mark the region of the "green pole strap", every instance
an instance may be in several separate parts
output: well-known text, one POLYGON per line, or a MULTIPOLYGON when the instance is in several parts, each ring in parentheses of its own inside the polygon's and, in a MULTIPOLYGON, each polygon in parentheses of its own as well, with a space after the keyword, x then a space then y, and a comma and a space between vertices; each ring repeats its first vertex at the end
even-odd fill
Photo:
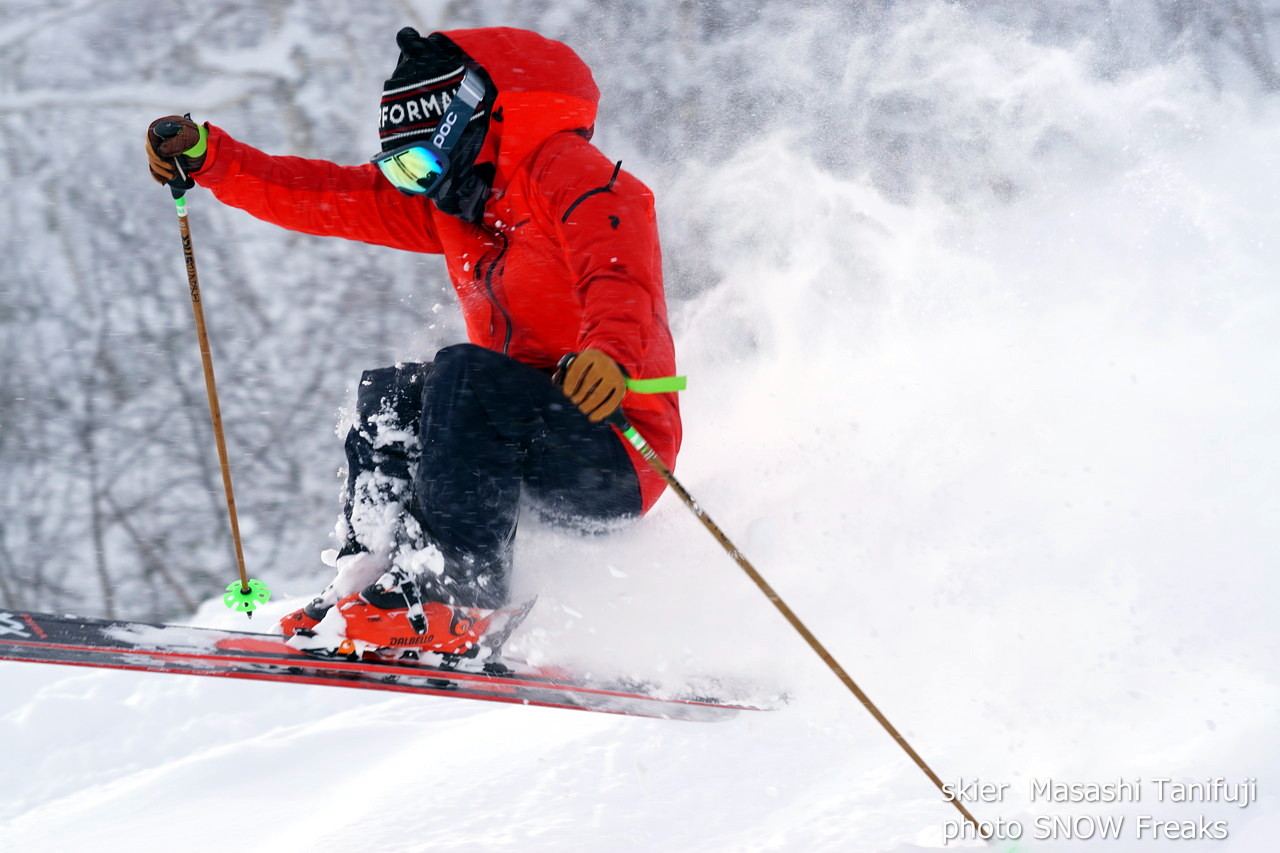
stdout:
POLYGON ((628 390, 643 394, 672 393, 686 390, 687 384, 687 378, 683 376, 674 376, 648 379, 628 379, 626 383, 628 390))

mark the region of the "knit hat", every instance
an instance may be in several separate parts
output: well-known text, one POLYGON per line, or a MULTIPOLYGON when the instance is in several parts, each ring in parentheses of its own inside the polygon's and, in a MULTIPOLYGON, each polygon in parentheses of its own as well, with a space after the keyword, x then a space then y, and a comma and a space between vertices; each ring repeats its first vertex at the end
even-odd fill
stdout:
POLYGON ((386 151, 429 139, 459 88, 466 71, 465 54, 447 38, 436 32, 424 38, 414 28, 406 27, 397 33, 396 39, 401 51, 393 76, 385 82, 381 100, 379 134, 382 150, 386 151))

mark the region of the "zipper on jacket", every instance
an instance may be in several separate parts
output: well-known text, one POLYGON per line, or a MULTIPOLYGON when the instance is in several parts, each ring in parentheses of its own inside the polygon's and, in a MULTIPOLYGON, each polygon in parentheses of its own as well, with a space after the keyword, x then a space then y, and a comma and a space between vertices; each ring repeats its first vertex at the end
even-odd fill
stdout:
POLYGON ((567 223, 569 217, 576 208, 578 206, 587 199, 594 195, 601 193, 610 191, 617 178, 621 168, 622 162, 617 161, 613 172, 607 184, 603 186, 592 189, 586 192, 571 204, 562 216, 561 223, 567 223))
MULTIPOLYGON (((509 239, 499 230, 482 226, 485 230, 499 239, 500 247, 497 255, 489 265, 483 277, 485 289, 492 304, 502 316, 506 326, 501 353, 509 356, 509 349, 513 335, 513 322, 509 313, 499 300, 496 294, 493 277, 495 271, 504 258, 509 246, 509 239)), ((480 264, 476 268, 476 279, 480 279, 480 264)))

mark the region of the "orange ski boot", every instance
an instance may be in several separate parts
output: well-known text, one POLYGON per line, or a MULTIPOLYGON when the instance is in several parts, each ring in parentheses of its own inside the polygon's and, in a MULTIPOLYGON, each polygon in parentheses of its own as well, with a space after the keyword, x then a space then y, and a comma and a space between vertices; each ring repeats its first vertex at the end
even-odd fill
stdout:
POLYGON ((317 597, 303 607, 288 614, 280 619, 279 626, 286 637, 290 637, 301 632, 310 631, 315 627, 328 609, 323 603, 323 598, 317 597))
POLYGON ((479 653, 481 638, 489 627, 490 619, 496 611, 477 608, 460 607, 437 602, 417 602, 409 607, 385 609, 371 602, 364 593, 357 593, 338 602, 335 609, 345 623, 345 638, 352 652, 371 653, 382 658, 416 657, 420 652, 433 652, 448 657, 473 657, 479 653), (405 655, 406 650, 416 654, 405 655))
POLYGON ((333 605, 341 598, 351 592, 366 587, 372 579, 386 573, 387 559, 362 550, 352 550, 342 553, 330 550, 321 554, 321 561, 337 570, 335 577, 321 593, 306 605, 281 618, 278 624, 285 636, 290 637, 312 631, 333 605))
MULTIPOLYGON (((479 656, 481 638, 489 627, 491 617, 501 611, 457 606, 433 601, 423 602, 418 586, 412 575, 400 570, 393 570, 361 591, 341 598, 315 623, 295 631, 288 643, 296 648, 316 654, 388 660, 417 659, 424 651, 440 654, 446 666, 455 666, 461 659, 479 656)), ((319 614, 302 614, 297 625, 319 614)))

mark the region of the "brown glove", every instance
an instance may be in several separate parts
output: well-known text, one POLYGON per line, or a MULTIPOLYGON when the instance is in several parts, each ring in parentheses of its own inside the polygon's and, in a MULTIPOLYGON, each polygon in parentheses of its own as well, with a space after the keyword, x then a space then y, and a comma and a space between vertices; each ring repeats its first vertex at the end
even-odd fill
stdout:
POLYGON ((568 398, 579 407, 592 423, 598 423, 614 412, 620 405, 626 390, 626 375, 622 368, 608 356, 596 349, 587 349, 572 357, 564 368, 557 373, 556 380, 568 398))
POLYGON ((175 115, 170 115, 153 121, 147 131, 147 153, 151 175, 158 183, 167 184, 177 176, 174 159, 178 159, 187 175, 203 167, 206 154, 205 142, 207 131, 194 123, 191 119, 175 115), (157 133, 157 126, 166 122, 177 124, 178 134, 166 137, 157 133))

